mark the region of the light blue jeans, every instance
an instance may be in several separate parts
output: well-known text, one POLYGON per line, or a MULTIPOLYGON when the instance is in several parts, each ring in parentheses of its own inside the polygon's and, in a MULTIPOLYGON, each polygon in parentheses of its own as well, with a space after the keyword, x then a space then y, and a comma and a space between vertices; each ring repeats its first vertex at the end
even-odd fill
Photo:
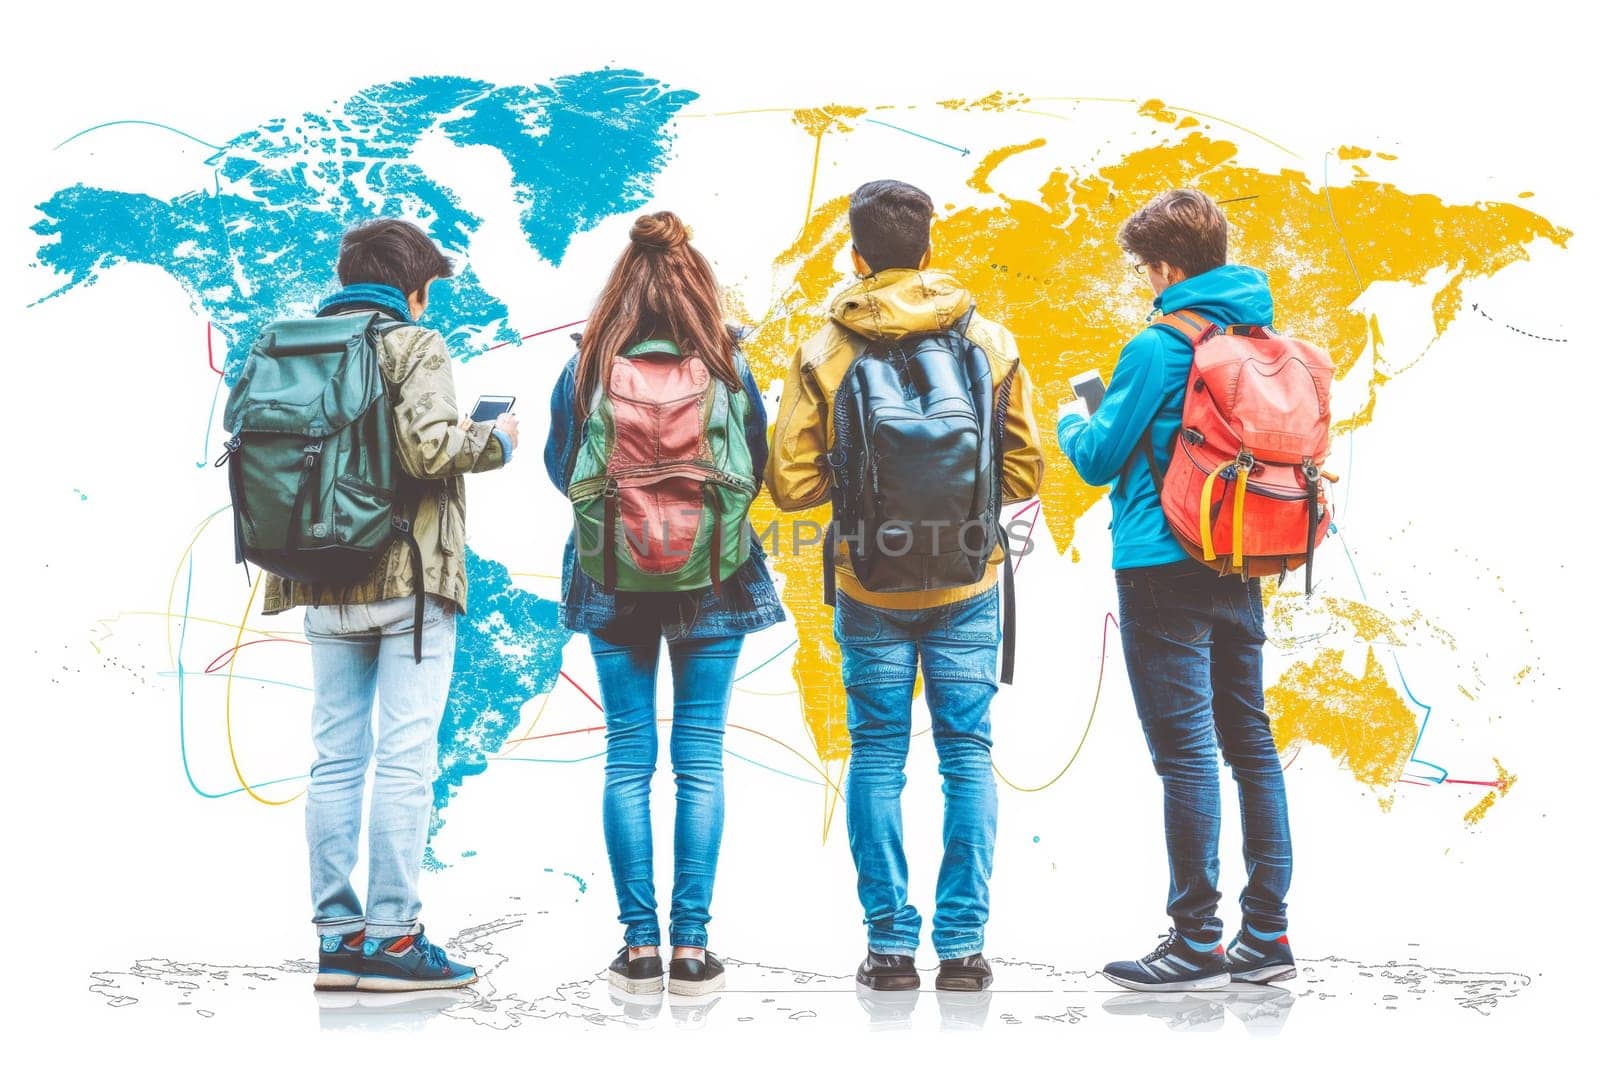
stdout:
POLYGON ((908 875, 900 801, 910 743, 913 688, 920 662, 944 792, 943 857, 937 881, 931 940, 940 959, 959 958, 983 951, 997 819, 997 794, 991 760, 990 703, 996 689, 996 664, 1000 633, 997 587, 950 605, 912 610, 880 609, 837 594, 835 635, 840 647, 851 749, 845 786, 847 828, 871 952, 915 956, 923 920, 908 898, 908 875))
MULTIPOLYGON (((705 947, 724 819, 723 742, 729 700, 743 635, 668 641, 674 697, 669 750, 675 775, 674 870, 669 932, 671 945, 705 947)), ((661 945, 654 886, 650 788, 657 761, 656 682, 661 642, 659 630, 630 644, 613 644, 593 632, 590 637, 606 722, 606 754, 603 826, 627 946, 661 945)))
POLYGON ((338 606, 307 606, 303 626, 312 649, 314 692, 312 730, 316 754, 307 794, 306 823, 315 924, 320 934, 344 934, 364 929, 374 939, 410 933, 421 909, 417 885, 428 829, 437 758, 437 736, 451 681, 457 620, 453 604, 429 595, 425 605, 421 664, 413 659, 413 598, 338 606), (366 773, 375 758, 376 768, 368 837, 368 892, 365 912, 349 878, 357 860, 366 773), (373 729, 374 698, 378 708, 376 744, 373 729))

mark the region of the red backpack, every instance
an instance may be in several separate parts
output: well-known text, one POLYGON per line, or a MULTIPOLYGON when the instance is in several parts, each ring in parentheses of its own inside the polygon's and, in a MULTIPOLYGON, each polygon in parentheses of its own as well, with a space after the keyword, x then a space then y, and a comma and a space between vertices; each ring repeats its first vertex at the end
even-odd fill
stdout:
POLYGON ((1331 523, 1331 508, 1321 483, 1337 479, 1321 469, 1329 444, 1332 361, 1320 348, 1257 326, 1220 326, 1187 309, 1156 320, 1186 339, 1194 350, 1179 430, 1165 478, 1158 471, 1148 432, 1142 444, 1170 527, 1188 554, 1223 574, 1239 573, 1242 580, 1305 566, 1307 595, 1311 589, 1312 556, 1331 523))

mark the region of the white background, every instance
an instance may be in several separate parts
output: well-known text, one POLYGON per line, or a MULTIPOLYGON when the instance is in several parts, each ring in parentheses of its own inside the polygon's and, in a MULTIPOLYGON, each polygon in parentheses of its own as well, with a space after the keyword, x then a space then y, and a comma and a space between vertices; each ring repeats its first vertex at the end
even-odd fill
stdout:
MULTIPOLYGON (((1593 535, 1588 471, 1595 378, 1582 283, 1593 279, 1588 56, 1575 26, 1552 5, 1453 6, 1417 15, 1398 5, 1071 8, 1066 5, 568 5, 538 12, 459 2, 447 5, 171 5, 88 11, 66 3, 28 9, 4 40, 10 140, 0 221, 11 311, 7 318, 6 690, 10 722, 5 1009, 31 1035, 163 1055, 211 1046, 251 1061, 350 1038, 318 1034, 310 1012, 242 1021, 114 1013, 85 991, 88 973, 146 957, 241 962, 308 954, 300 804, 268 809, 241 796, 204 802, 184 782, 161 620, 123 618, 106 638, 95 621, 125 610, 163 610, 174 566, 197 521, 226 500, 201 433, 215 381, 199 364, 205 320, 175 283, 152 268, 118 268, 93 287, 27 308, 58 282, 32 268, 34 205, 75 180, 166 195, 203 186, 202 151, 126 129, 106 132, 89 151, 51 150, 69 133, 114 118, 153 118, 217 142, 271 117, 324 108, 367 84, 431 72, 526 84, 611 63, 699 92, 688 115, 757 107, 910 104, 1007 91, 1162 100, 1262 130, 1310 161, 1344 143, 1397 153, 1393 181, 1456 202, 1515 199, 1577 233, 1565 251, 1538 243, 1530 260, 1466 287, 1499 320, 1571 342, 1540 345, 1465 312, 1420 364, 1381 392, 1376 423, 1358 434, 1355 497, 1343 522, 1379 608, 1410 602, 1458 637, 1456 660, 1421 650, 1406 667, 1413 686, 1446 696, 1475 663, 1495 684, 1430 727, 1431 759, 1475 778, 1498 756, 1520 781, 1474 832, 1460 818, 1481 791, 1403 790, 1389 815, 1322 751, 1306 750, 1288 776, 1297 856, 1291 911, 1299 954, 1527 973, 1533 986, 1500 1014, 1439 1033, 1386 1028, 1385 1048, 1510 1045, 1582 1027, 1592 896, 1594 690, 1589 678, 1593 535), (1510 671, 1536 661, 1535 679, 1512 687, 1510 671)), ((1164 925, 1158 790, 1114 654, 1085 757, 1058 787, 1027 797, 1003 788, 990 953, 1084 970, 1147 949, 1164 925)), ((619 942, 599 828, 599 761, 571 766, 499 764, 461 791, 436 846, 452 868, 423 882, 435 933, 526 906, 551 910, 523 966, 552 985, 600 968, 619 942)), ((712 946, 736 957, 843 975, 859 957, 862 937, 842 819, 821 843, 821 790, 728 761, 728 816, 712 946)), ((812 140, 780 114, 756 121, 683 118, 675 160, 656 185, 660 205, 682 211, 726 281, 761 310, 771 256, 793 237, 808 182, 812 140)), ((1018 685, 995 701, 996 761, 1016 780, 1048 778, 1080 733, 1111 590, 1102 505, 1079 525, 1080 565, 1044 552, 1031 558, 1018 685)), ((560 503, 536 466, 547 389, 569 349, 562 333, 458 367, 458 390, 524 396, 520 462, 473 485, 473 547, 519 572, 556 570, 560 503)), ((582 317, 627 227, 619 218, 577 238, 559 271, 518 244, 500 178, 467 154, 440 149, 431 169, 486 218, 472 261, 524 332, 582 317)), ((857 135, 825 142, 819 201, 892 167, 934 189, 958 189, 967 161, 857 135)), ((290 696, 249 691, 236 699, 241 752, 292 775, 305 766, 304 708, 290 696)), ((939 808, 931 745, 917 744, 907 794, 914 895, 930 908, 939 808)), ((197 546, 196 607, 237 619, 246 594, 220 523, 197 546)), ((191 755, 197 780, 231 785, 217 693, 191 684, 191 755)), ((1391 362, 1426 340, 1429 294, 1373 290, 1361 303, 1382 311, 1391 362)), ((1302 1055, 1360 1054, 1362 1037, 1302 1008, 1281 1039, 1302 1055)), ((795 697, 739 696, 732 717, 804 746, 795 697)), ((539 1057, 564 1037, 524 1028, 483 1043, 491 1057, 539 1057)), ((554 695, 540 729, 594 725, 593 711, 566 685, 554 695)), ((808 1057, 862 1051, 838 1031, 785 1037, 785 1054, 808 1057)), ((1048 135, 1065 161, 1076 151, 1067 131, 996 128, 987 147, 1048 135)), ((1122 1032, 1084 1027, 1039 1048, 1068 1056, 1122 1032)), ((793 636, 785 626, 751 640, 743 662, 757 664, 793 636)), ((933 1050, 983 1055, 978 1041, 1028 1042, 992 1022, 984 1036, 933 1050)), ((305 672, 293 648, 251 662, 263 675, 305 672)), ((1224 909, 1240 885, 1235 838, 1224 838, 1224 909)), ((582 639, 567 648, 567 671, 593 691, 582 639)), ((606 1054, 651 1055, 653 1038, 613 1037, 606 1054)), ((730 746, 790 770, 779 751, 730 735, 730 746)), ((789 690, 786 668, 755 675, 750 689, 789 690)), ((582 756, 599 744, 592 735, 538 755, 582 756)), ((460 1028, 434 1026, 411 1040, 461 1042, 460 1028)), ((666 772, 657 781, 658 842, 665 833, 666 772)), ((1177 1054, 1213 1055, 1220 1042, 1188 1041, 1177 1054)), ((697 1055, 687 1034, 663 1034, 680 1056, 697 1055)), ((768 1043, 772 1032, 705 1039, 768 1043)))

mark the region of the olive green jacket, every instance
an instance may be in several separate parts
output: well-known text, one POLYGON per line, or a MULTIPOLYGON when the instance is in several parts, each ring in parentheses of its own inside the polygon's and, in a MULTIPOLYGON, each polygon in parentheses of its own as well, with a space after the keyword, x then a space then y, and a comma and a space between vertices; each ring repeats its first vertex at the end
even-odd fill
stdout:
MULTIPOLYGON (((495 470, 509 460, 491 423, 474 423, 466 432, 460 428, 451 361, 443 337, 436 331, 413 325, 390 329, 382 338, 381 362, 394 414, 398 455, 405 473, 422 481, 423 491, 413 523, 413 532, 421 552, 425 592, 451 601, 464 613, 467 605, 465 488, 463 474, 495 470)), ((409 547, 401 540, 390 546, 366 580, 349 588, 317 588, 270 574, 266 577, 263 613, 270 615, 308 604, 364 603, 415 595, 415 580, 409 547)))

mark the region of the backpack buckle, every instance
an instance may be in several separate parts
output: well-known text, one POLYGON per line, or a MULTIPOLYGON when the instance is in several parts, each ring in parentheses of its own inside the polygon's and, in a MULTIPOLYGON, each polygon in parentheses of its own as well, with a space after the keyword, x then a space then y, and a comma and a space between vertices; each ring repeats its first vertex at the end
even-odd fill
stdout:
POLYGON ((409 534, 412 529, 412 523, 408 520, 404 518, 396 516, 391 516, 391 523, 394 529, 402 534, 409 534))
POLYGON ((225 442, 225 450, 217 459, 214 463, 214 467, 219 468, 229 461, 232 456, 240 447, 241 443, 239 435, 236 434, 225 442))

